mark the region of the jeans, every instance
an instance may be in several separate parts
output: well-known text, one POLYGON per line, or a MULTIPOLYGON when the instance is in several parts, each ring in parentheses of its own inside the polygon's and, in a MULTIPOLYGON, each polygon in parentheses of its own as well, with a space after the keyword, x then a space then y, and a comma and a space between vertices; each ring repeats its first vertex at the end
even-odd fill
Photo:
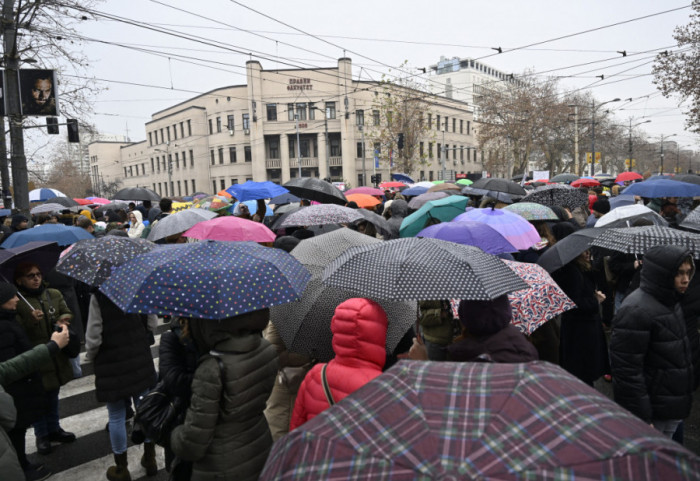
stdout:
POLYGON ((59 414, 58 410, 59 402, 59 388, 51 391, 47 391, 46 395, 48 399, 48 409, 45 415, 33 424, 36 439, 37 438, 45 437, 52 433, 58 432, 60 428, 59 423, 59 414))
POLYGON ((75 358, 70 358, 69 361, 71 365, 74 379, 78 379, 78 378, 82 377, 82 371, 80 363, 80 356, 76 356, 75 358))
MULTIPOLYGON (((113 453, 120 454, 126 452, 127 448, 126 412, 127 400, 121 400, 113 402, 108 402, 107 406, 109 421, 109 432, 111 445, 113 453)), ((138 395, 133 397, 134 405, 138 406, 139 397, 145 395, 150 391, 146 390, 138 395)))
POLYGON ((664 420, 656 419, 652 421, 653 427, 659 431, 660 431, 666 436, 670 438, 674 435, 678 426, 682 420, 678 419, 672 420, 664 420))

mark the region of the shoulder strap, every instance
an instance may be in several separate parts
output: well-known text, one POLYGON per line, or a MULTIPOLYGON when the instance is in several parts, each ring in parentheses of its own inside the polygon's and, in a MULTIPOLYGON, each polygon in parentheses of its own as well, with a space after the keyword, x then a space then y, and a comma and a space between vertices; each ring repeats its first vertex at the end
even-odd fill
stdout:
POLYGON ((333 406, 335 403, 330 389, 328 383, 326 375, 327 363, 323 365, 321 373, 323 389, 327 400, 330 406, 333 406))
POLYGON ((221 381, 222 383, 222 394, 220 400, 220 407, 223 412, 224 405, 226 385, 226 372, 225 365, 218 352, 213 350, 208 354, 216 360, 219 367, 221 381))

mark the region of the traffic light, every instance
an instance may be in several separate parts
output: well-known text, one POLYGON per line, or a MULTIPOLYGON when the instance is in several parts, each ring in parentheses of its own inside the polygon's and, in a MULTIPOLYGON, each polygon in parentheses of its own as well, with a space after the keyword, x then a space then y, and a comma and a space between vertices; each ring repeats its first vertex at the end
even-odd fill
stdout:
POLYGON ((404 147, 404 135, 403 133, 399 133, 398 135, 397 144, 399 150, 402 150, 404 147))
POLYGON ((55 117, 47 117, 46 120, 47 126, 47 130, 48 134, 59 134, 58 119, 55 117))
POLYGON ((78 121, 75 119, 67 119, 68 139, 69 143, 80 143, 79 134, 78 121))
POLYGON ((380 173, 375 174, 371 175, 371 182, 376 185, 380 183, 381 183, 381 177, 382 177, 380 173))

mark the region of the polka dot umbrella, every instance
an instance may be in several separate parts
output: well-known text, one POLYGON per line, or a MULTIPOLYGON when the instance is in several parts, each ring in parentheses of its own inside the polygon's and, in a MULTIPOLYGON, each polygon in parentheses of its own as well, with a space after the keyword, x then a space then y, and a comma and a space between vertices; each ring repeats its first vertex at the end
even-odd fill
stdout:
POLYGON ((110 278, 99 289, 119 307, 127 313, 173 315, 203 319, 223 319, 261 309, 294 301, 300 297, 311 277, 307 269, 291 256, 282 250, 263 247, 253 242, 204 241, 195 243, 168 245, 139 256, 115 270, 110 278))

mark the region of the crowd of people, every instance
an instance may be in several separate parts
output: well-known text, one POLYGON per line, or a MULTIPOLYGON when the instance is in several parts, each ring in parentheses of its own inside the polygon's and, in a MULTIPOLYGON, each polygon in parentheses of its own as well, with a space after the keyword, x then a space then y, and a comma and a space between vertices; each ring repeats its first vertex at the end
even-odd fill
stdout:
MULTIPOLYGON (((418 325, 408 330, 394 353, 386 353, 387 314, 377 301, 354 297, 338 305, 330 325, 334 358, 326 364, 287 349, 270 321, 268 308, 217 321, 179 317, 167 318, 171 328, 160 336, 158 371, 151 355, 158 319, 155 315, 124 314, 105 294, 54 271, 44 272, 38 263, 22 262, 15 266, 12 282, 0 282, 0 471, 2 479, 36 481, 52 475, 48 467, 28 460, 25 446, 26 430, 33 426, 39 456, 50 455, 56 443, 73 443, 77 436, 62 429, 59 420, 59 388, 81 375, 78 355, 83 344, 87 361, 93 362, 97 401, 107 404, 107 426, 115 463, 105 473, 110 481, 130 481, 127 453, 130 424, 141 400, 158 384, 178 408, 177 426, 163 439, 152 439, 134 427, 131 441, 144 444, 140 462, 149 477, 158 473, 156 451, 161 445, 172 480, 258 479, 273 443, 380 375, 400 358, 430 361, 516 363, 544 360, 555 363, 591 387, 601 377, 613 383, 614 399, 649 425, 683 443, 683 420, 690 414, 693 393, 700 384, 700 280, 695 274, 694 255, 699 254, 677 245, 651 248, 643 257, 589 248, 551 275, 576 307, 549 321, 528 337, 511 324, 512 310, 507 294, 492 300, 460 300, 455 310, 448 299, 420 300, 418 325)), ((34 216, 13 215, 0 227, 5 239, 33 224, 63 223, 80 227, 96 237, 107 235, 146 238, 155 224, 172 214, 172 199, 162 199, 156 208, 150 202, 130 203, 126 210, 82 209, 77 216, 68 211, 34 216)), ((541 239, 529 248, 500 257, 533 264, 552 246, 579 230, 591 226, 611 209, 608 194, 593 190, 588 204, 575 209, 552 205, 558 220, 532 221, 541 239)), ((341 226, 383 240, 399 238, 401 224, 411 211, 403 194, 388 190, 373 211, 387 219, 382 234, 368 219, 341 226)), ((675 227, 692 208, 692 199, 646 199, 647 204, 675 227)), ((318 234, 307 226, 276 228, 277 239, 271 247, 291 252, 300 242, 318 234)), ((254 217, 243 203, 235 214, 274 227, 274 217, 265 217, 266 203, 260 200, 254 217)), ((499 199, 472 195, 470 205, 499 207, 499 199)), ((188 242, 180 233, 158 241, 169 244, 188 242)))

